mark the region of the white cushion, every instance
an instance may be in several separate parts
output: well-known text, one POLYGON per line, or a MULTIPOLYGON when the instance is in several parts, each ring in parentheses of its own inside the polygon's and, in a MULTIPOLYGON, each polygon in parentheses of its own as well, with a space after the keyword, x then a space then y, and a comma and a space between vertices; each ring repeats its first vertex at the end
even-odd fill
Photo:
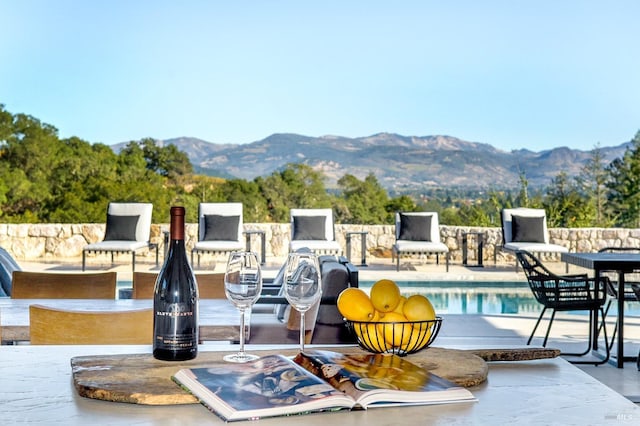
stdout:
MULTIPOLYGON (((513 231, 512 222, 512 216, 540 217, 544 217, 543 224, 544 240, 545 244, 549 244, 549 238, 546 217, 546 211, 543 209, 521 208, 514 208, 510 209, 502 209, 502 219, 503 241, 505 245, 512 242, 513 231)), ((536 245, 541 243, 532 243, 536 245)))
POLYGON ((209 251, 229 251, 244 250, 245 246, 241 241, 237 241, 214 240, 216 241, 200 241, 194 244, 194 250, 209 251))
POLYGON ((88 245, 83 248, 84 251, 135 251, 149 246, 149 243, 145 241, 103 241, 101 242, 93 243, 88 245))
POLYGON ((243 223, 243 203, 199 203, 198 223, 199 227, 198 236, 198 240, 200 241, 204 240, 206 227, 205 219, 204 215, 236 216, 239 216, 237 236, 237 240, 239 243, 242 239, 243 223))
POLYGON ((546 243, 511 242, 504 244, 503 249, 507 251, 515 252, 519 250, 525 250, 530 252, 539 253, 559 253, 568 252, 568 248, 559 245, 546 243))
POLYGON ((405 252, 416 253, 422 252, 425 253, 448 253, 449 251, 448 247, 444 243, 440 242, 409 241, 407 240, 397 240, 393 247, 396 252, 401 253, 405 252))
POLYGON ((112 215, 129 216, 133 216, 138 215, 139 217, 136 229, 136 242, 148 242, 150 239, 150 233, 152 218, 153 205, 150 203, 109 203, 107 213, 112 215))
MULTIPOLYGON (((401 212, 404 215, 409 216, 431 216, 430 242, 435 243, 439 243, 441 242, 439 226, 439 221, 437 212, 401 212)), ((400 212, 397 212, 396 211, 395 220, 395 236, 397 240, 400 236, 401 229, 400 220, 400 212)), ((428 243, 423 241, 422 243, 428 243)))
POLYGON ((341 249, 339 244, 335 241, 313 240, 293 240, 290 244, 290 251, 294 252, 302 248, 308 248, 313 251, 321 251, 340 252, 341 249))
POLYGON ((326 241, 331 241, 335 240, 334 233, 333 214, 332 209, 291 209, 290 212, 291 234, 291 239, 293 239, 293 217, 298 216, 326 216, 325 229, 326 241))

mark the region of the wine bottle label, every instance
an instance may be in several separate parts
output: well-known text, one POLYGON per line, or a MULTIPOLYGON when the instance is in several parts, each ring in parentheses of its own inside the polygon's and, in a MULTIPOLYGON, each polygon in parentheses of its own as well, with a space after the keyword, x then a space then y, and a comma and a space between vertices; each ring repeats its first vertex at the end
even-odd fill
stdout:
POLYGON ((155 341, 156 347, 160 347, 170 350, 182 350, 191 348, 197 345, 198 337, 194 311, 188 303, 171 303, 165 305, 162 310, 156 310, 156 332, 155 341))
POLYGON ((184 303, 173 303, 166 306, 164 311, 156 311, 156 316, 165 317, 193 317, 194 313, 190 308, 188 304, 184 303))

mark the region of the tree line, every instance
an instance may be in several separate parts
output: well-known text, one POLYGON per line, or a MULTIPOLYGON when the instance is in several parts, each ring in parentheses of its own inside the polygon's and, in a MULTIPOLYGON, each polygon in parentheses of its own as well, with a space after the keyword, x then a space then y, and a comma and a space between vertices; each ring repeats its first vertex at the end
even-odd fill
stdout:
POLYGON ((452 191, 443 190, 427 193, 389 195, 372 172, 362 180, 348 173, 338 180, 338 190, 327 191, 324 175, 305 164, 289 164, 269 175, 251 180, 218 178, 195 173, 187 155, 172 145, 160 146, 151 138, 130 142, 117 154, 106 144, 88 142, 76 137, 60 139, 56 128, 29 115, 9 113, 0 103, 0 221, 7 223, 79 223, 104 222, 108 202, 148 202, 154 205, 153 222, 167 223, 170 205, 185 205, 188 221, 196 222, 199 202, 243 202, 245 222, 288 222, 290 208, 333 208, 336 223, 367 224, 393 224, 396 211, 437 211, 442 224, 468 226, 500 226, 499 210, 506 207, 526 206, 545 209, 551 227, 638 227, 640 204, 640 131, 635 135, 630 147, 622 157, 606 165, 598 147, 592 149, 592 156, 579 175, 573 178, 560 171, 547 188, 533 190, 529 188, 525 171, 521 172, 518 190, 491 189, 474 196, 452 196, 452 191))

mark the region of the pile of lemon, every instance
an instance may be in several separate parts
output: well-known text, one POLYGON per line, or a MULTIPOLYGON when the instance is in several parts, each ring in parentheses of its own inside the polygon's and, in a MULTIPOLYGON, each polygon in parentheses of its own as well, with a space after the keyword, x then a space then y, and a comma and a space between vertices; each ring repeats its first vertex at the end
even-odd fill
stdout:
POLYGON ((358 337, 375 351, 384 352, 394 348, 412 348, 412 352, 428 345, 431 329, 430 324, 422 321, 432 321, 437 318, 432 304, 427 297, 418 294, 407 297, 401 295, 399 287, 393 280, 383 279, 374 283, 368 296, 362 289, 353 287, 343 290, 338 297, 337 302, 338 310, 344 318, 355 323, 353 328, 358 337), (412 324, 408 322, 417 322, 412 324))

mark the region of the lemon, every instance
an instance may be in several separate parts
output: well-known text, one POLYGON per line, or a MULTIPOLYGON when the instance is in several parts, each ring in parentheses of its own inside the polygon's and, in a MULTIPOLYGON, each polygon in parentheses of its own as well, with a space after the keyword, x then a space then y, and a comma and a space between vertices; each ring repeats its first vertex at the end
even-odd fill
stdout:
POLYGON ((400 290, 396 283, 394 281, 387 279, 383 279, 374 283, 371 288, 370 297, 372 303, 376 310, 380 311, 382 313, 392 312, 400 302, 401 295, 400 290))
POLYGON ((355 333, 363 344, 373 350, 378 352, 382 352, 386 351, 387 347, 385 339, 383 334, 379 333, 377 325, 373 323, 355 323, 354 326, 354 331, 355 333))
POLYGON ((405 349, 408 351, 416 351, 424 347, 428 344, 430 336, 431 336, 432 330, 428 328, 429 326, 425 324, 421 324, 419 325, 414 325, 409 339, 408 340, 406 345, 401 349, 405 349))
POLYGON ((337 301, 337 307, 340 313, 347 319, 353 321, 370 321, 374 316, 375 310, 368 295, 363 290, 353 287, 345 289, 339 294, 337 301))
POLYGON ((383 335, 386 342, 395 347, 406 345, 411 336, 412 329, 410 324, 402 324, 408 320, 401 314, 394 312, 387 312, 378 324, 378 332, 383 335), (387 324, 389 323, 395 323, 393 324, 387 324))
POLYGON ((410 321, 419 321, 434 320, 436 316, 434 308, 429 299, 422 295, 416 294, 408 297, 403 307, 403 315, 410 321))
POLYGON ((400 300, 398 304, 395 309, 391 312, 396 312, 402 314, 403 314, 403 309, 405 301, 406 303, 407 298, 404 296, 400 296, 400 300))

